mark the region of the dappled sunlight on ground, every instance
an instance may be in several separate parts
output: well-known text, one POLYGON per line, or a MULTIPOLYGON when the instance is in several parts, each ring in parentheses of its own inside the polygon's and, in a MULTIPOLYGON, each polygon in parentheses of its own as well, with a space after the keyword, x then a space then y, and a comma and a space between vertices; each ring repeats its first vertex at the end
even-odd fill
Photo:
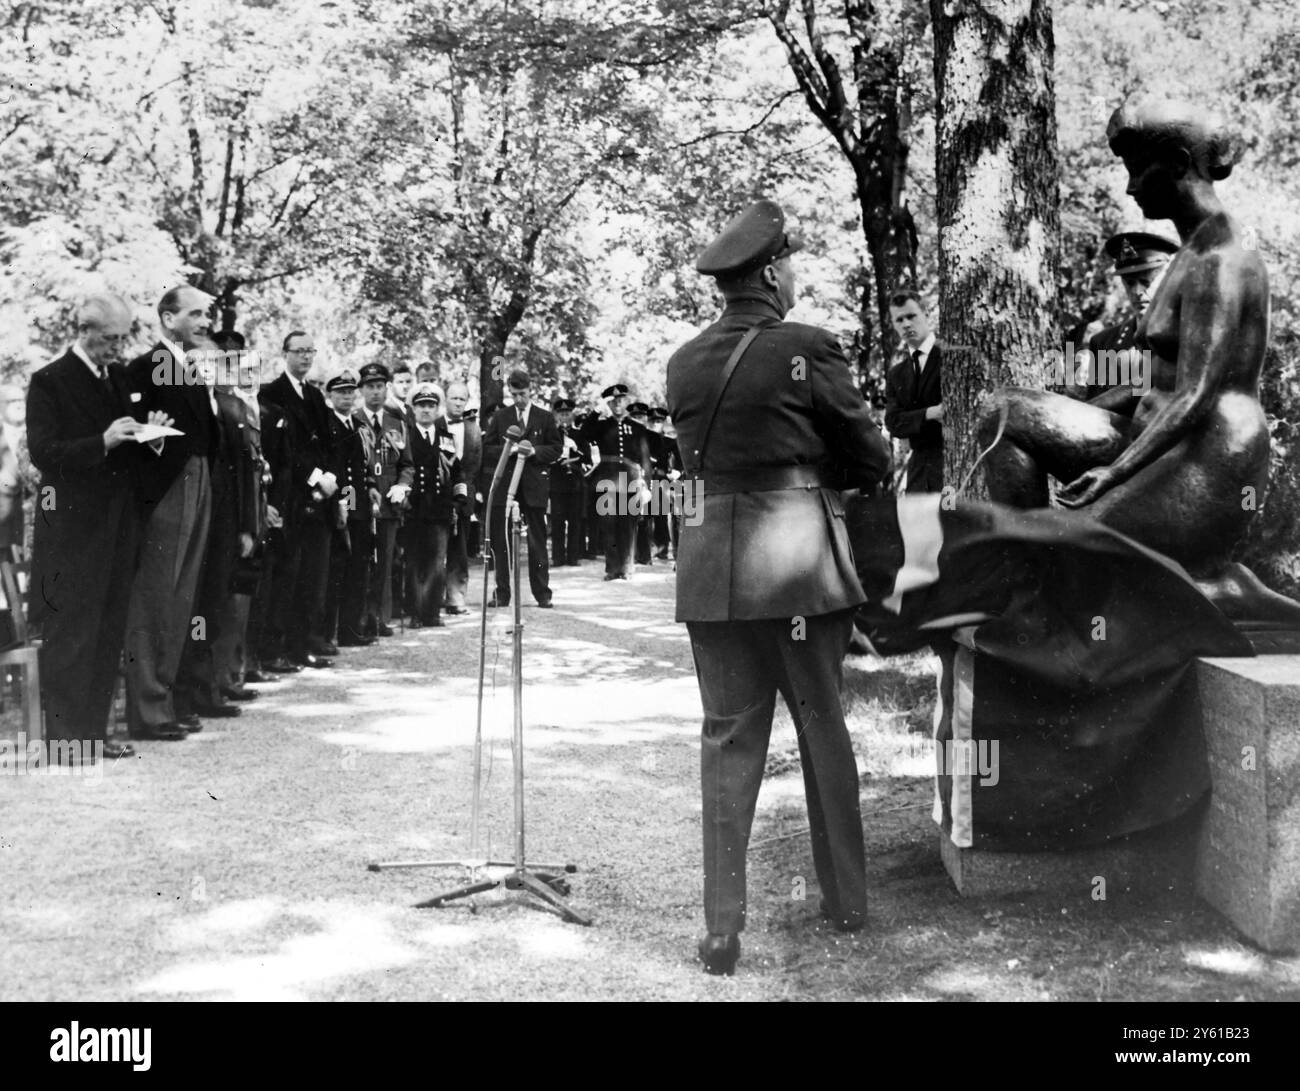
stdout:
MULTIPOLYGON (((349 903, 325 902, 282 907, 280 913, 291 913, 300 929, 306 924, 311 934, 294 934, 271 946, 271 941, 258 943, 255 937, 243 936, 264 949, 252 954, 229 956, 214 950, 210 957, 202 957, 202 948, 223 948, 230 942, 229 927, 206 927, 203 919, 186 921, 185 936, 194 950, 187 960, 136 985, 136 991, 142 994, 188 994, 206 999, 290 1001, 308 999, 310 987, 332 978, 377 970, 417 960, 421 952, 393 935, 393 911, 375 906, 360 907, 349 903)), ((250 927, 261 929, 277 922, 264 918, 250 927)))

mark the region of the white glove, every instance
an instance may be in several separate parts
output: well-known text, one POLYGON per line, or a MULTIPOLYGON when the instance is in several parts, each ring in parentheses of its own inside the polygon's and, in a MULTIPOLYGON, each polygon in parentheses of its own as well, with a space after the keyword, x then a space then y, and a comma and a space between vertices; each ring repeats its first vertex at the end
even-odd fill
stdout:
POLYGON ((410 491, 410 485, 394 484, 387 492, 386 497, 392 504, 399 504, 404 502, 410 491))

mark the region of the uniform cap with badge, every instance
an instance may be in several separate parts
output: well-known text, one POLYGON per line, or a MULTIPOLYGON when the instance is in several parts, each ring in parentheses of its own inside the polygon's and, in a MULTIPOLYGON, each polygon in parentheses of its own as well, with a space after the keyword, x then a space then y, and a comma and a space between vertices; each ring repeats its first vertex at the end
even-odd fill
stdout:
POLYGON ((350 389, 355 390, 358 385, 357 373, 349 369, 344 369, 329 379, 325 384, 326 393, 350 389))
POLYGON ((1104 247, 1105 253, 1114 260, 1113 274, 1123 277, 1162 268, 1181 247, 1178 243, 1156 234, 1135 231, 1118 233, 1107 240, 1104 247))
POLYGON ((604 389, 601 394, 602 398, 607 399, 611 399, 617 397, 627 397, 630 393, 629 388, 626 384, 620 383, 616 383, 604 389))
POLYGON ((381 363, 373 362, 365 365, 358 371, 358 385, 364 385, 369 382, 379 381, 385 383, 391 381, 392 375, 387 366, 381 363))
POLYGON ((702 274, 719 278, 737 278, 803 249, 801 240, 786 231, 785 216, 779 205, 769 200, 760 200, 750 206, 727 223, 719 234, 696 259, 696 270, 702 274))
POLYGON ((410 403, 414 406, 422 404, 440 405, 441 399, 438 389, 433 383, 419 383, 414 388, 410 397, 410 403))

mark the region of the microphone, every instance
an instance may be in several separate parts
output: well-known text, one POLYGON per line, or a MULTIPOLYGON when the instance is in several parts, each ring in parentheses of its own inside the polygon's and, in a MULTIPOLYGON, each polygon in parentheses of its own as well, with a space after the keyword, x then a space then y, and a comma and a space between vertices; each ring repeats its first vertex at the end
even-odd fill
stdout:
POLYGON ((506 501, 507 508, 514 504, 517 490, 523 472, 525 459, 520 455, 516 460, 514 471, 508 489, 506 501))
POLYGON ((511 452, 512 446, 524 435, 519 425, 512 425, 506 432, 506 441, 503 446, 501 454, 491 482, 489 492, 496 488, 504 474, 506 464, 511 452))

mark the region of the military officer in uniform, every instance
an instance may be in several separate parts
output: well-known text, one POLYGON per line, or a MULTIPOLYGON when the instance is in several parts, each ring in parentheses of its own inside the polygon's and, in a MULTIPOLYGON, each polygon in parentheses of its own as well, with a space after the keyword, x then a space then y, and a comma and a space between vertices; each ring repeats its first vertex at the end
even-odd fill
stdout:
POLYGON ((364 365, 358 373, 362 403, 358 413, 365 423, 363 431, 370 453, 371 470, 380 501, 375 513, 375 545, 373 569, 369 578, 363 633, 384 638, 393 635, 393 572, 397 537, 403 511, 403 502, 413 482, 413 468, 409 446, 409 430, 404 411, 391 408, 387 400, 391 376, 386 365, 377 362, 364 365))
POLYGON ((442 416, 442 391, 433 383, 417 383, 410 398, 417 423, 410 434, 414 477, 407 503, 405 546, 407 553, 407 576, 412 604, 412 627, 442 627, 441 608, 444 603, 448 544, 454 515, 464 513, 468 497, 468 489, 456 451, 455 440, 442 416))
POLYGON ((1120 278, 1132 312, 1125 320, 1101 330, 1090 338, 1087 346, 1092 359, 1092 372, 1086 388, 1087 400, 1113 411, 1131 415, 1137 404, 1132 379, 1134 368, 1119 368, 1120 353, 1137 354, 1136 332, 1138 324, 1154 292, 1154 286, 1179 246, 1176 242, 1148 232, 1124 232, 1111 237, 1105 245, 1105 251, 1114 261, 1114 274, 1120 278), (1125 383, 1125 369, 1130 380, 1125 383))
POLYGON ((631 578, 640 498, 646 494, 650 470, 650 454, 646 429, 628 417, 628 386, 619 382, 601 392, 610 408, 611 416, 590 421, 583 437, 598 454, 593 480, 596 496, 596 513, 602 529, 602 545, 605 555, 605 581, 631 578))
POLYGON ((561 433, 563 445, 562 454, 552 468, 550 495, 552 566, 578 566, 581 558, 584 529, 586 476, 592 467, 588 443, 578 437, 573 420, 575 404, 572 399, 562 397, 554 400, 551 407, 561 433))
POLYGON ((353 414, 359 374, 347 368, 327 381, 325 390, 332 407, 329 424, 335 458, 334 471, 338 484, 338 514, 334 520, 326 611, 326 637, 331 640, 336 630, 338 647, 362 647, 375 641, 362 630, 375 533, 374 526, 381 499, 376 487, 374 468, 375 454, 364 418, 353 414))
POLYGON ((674 353, 667 366, 667 400, 688 474, 702 491, 701 518, 683 526, 678 559, 676 619, 687 623, 704 711, 702 750, 704 911, 708 932, 698 947, 708 973, 733 973, 746 916, 746 851, 778 692, 795 720, 808 803, 814 861, 824 915, 841 931, 862 927, 866 912, 865 862, 856 764, 840 701, 842 659, 849 646, 854 608, 866 601, 852 561, 839 489, 873 490, 889 471, 889 455, 835 338, 819 328, 783 321, 796 300, 791 254, 798 246, 787 234, 781 208, 762 200, 733 219, 695 262, 699 272, 715 277, 726 304, 720 319, 674 353))

